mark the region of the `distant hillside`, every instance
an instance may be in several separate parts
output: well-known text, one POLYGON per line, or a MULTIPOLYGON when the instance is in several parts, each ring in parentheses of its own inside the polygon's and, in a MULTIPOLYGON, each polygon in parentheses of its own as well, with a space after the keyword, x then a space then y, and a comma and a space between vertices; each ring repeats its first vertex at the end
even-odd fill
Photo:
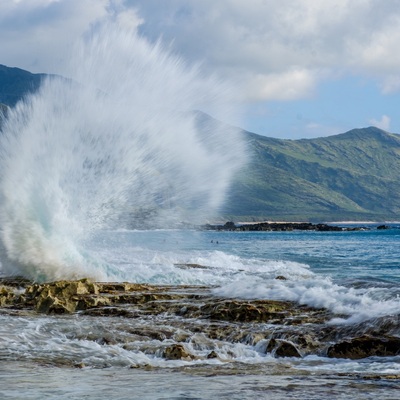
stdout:
POLYGON ((232 187, 225 213, 235 218, 250 219, 295 220, 370 220, 400 219, 400 135, 392 134, 373 127, 361 129, 355 129, 340 135, 315 139, 291 140, 282 140, 269 138, 244 131, 252 154, 251 162, 238 176, 232 187))
POLYGON ((11 68, 0 64, 0 102, 12 107, 24 96, 29 93, 37 90, 40 85, 41 81, 46 75, 44 74, 33 74, 27 71, 17 68, 11 68))
MULTIPOLYGON (((236 220, 275 220, 298 221, 371 220, 400 220, 400 135, 392 134, 373 127, 357 129, 335 136, 304 140, 282 140, 270 138, 248 132, 244 132, 251 156, 249 164, 238 174, 232 185, 227 202, 222 212, 225 218, 236 220)), ((13 107, 19 99, 28 93, 37 90, 45 74, 32 74, 23 70, 0 65, 0 103, 13 107)), ((219 123, 204 114, 199 114, 200 124, 219 123)), ((2 112, 7 109, 0 105, 2 112)))

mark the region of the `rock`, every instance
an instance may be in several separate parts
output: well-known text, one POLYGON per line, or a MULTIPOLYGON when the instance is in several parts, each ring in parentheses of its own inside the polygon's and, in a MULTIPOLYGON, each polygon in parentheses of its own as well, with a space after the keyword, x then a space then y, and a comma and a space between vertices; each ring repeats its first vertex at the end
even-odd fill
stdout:
POLYGON ((327 351, 327 356, 333 358, 337 358, 360 359, 373 356, 395 356, 400 354, 400 338, 391 336, 379 337, 380 338, 367 335, 363 335, 363 336, 343 341, 330 346, 327 351))
POLYGON ((146 290, 150 290, 152 289, 150 285, 133 283, 125 282, 109 282, 104 282, 98 283, 97 281, 96 285, 98 289, 98 292, 103 293, 109 293, 113 294, 119 292, 136 292, 146 290))
POLYGON ((75 311, 77 303, 77 301, 71 301, 71 299, 66 299, 64 298, 60 299, 51 295, 46 295, 38 297, 36 300, 36 304, 35 308, 37 312, 42 313, 47 313, 47 314, 51 313, 58 314, 71 313, 75 311))
POLYGON ((0 280, 0 285, 2 286, 6 286, 18 288, 24 288, 27 286, 32 284, 33 282, 23 277, 19 276, 13 276, 11 277, 1 277, 0 280))
POLYGON ((212 269, 212 268, 208 266, 204 266, 199 264, 189 263, 175 263, 174 266, 181 269, 212 269))
POLYGON ((86 310, 91 308, 100 307, 110 306, 112 303, 111 299, 105 296, 95 295, 91 295, 93 296, 79 296, 78 300, 76 303, 74 311, 86 310))
POLYGON ((219 358, 218 354, 213 350, 207 355, 206 359, 207 358, 208 359, 212 359, 219 358))
POLYGON ((346 228, 324 224, 314 224, 306 222, 261 222, 252 224, 248 224, 240 225, 236 226, 233 222, 228 222, 223 225, 212 225, 208 224, 201 227, 201 229, 209 230, 238 231, 291 231, 295 230, 308 231, 344 231, 348 229, 346 228))
MULTIPOLYGON (((28 286, 25 291, 26 301, 28 303, 32 303, 36 311, 42 313, 56 313, 54 314, 70 313, 75 312, 79 303, 80 309, 84 308, 82 300, 79 296, 91 294, 98 294, 98 286, 87 279, 83 279, 78 281, 60 281, 42 284, 36 284, 28 286)), ((85 306, 85 308, 95 306, 96 302, 95 298, 87 298, 87 300, 90 304, 85 306)), ((108 304, 106 301, 102 301, 102 305, 108 304)))
POLYGON ((300 353, 296 347, 293 343, 285 340, 272 338, 269 343, 266 349, 267 354, 268 353, 273 353, 276 357, 280 358, 281 357, 293 357, 300 358, 302 357, 300 353))
POLYGON ((219 320, 230 321, 251 322, 258 321, 271 322, 271 320, 282 320, 288 312, 288 308, 293 305, 288 302, 263 300, 248 302, 249 301, 233 300, 220 300, 220 301, 207 304, 200 309, 201 313, 207 314, 209 318, 219 320))
POLYGON ((95 294, 99 293, 98 286, 87 279, 83 279, 76 281, 58 281, 49 283, 39 284, 34 284, 27 287, 25 293, 29 297, 34 298, 41 295, 45 296, 48 295, 65 298, 75 295, 82 294, 95 294))
POLYGON ((7 305, 12 304, 16 297, 16 294, 13 289, 8 287, 2 286, 0 286, 0 306, 4 306, 7 305))
POLYGON ((172 345, 167 347, 164 352, 164 357, 169 360, 184 360, 189 361, 195 358, 195 356, 190 353, 183 345, 179 344, 174 344, 172 345))
POLYGON ((321 343, 314 337, 309 334, 305 334, 299 333, 301 334, 298 334, 296 339, 296 343, 302 350, 310 353, 314 350, 320 347, 321 347, 321 343))
POLYGON ((380 225, 375 229, 382 230, 386 230, 391 228, 387 225, 380 225))

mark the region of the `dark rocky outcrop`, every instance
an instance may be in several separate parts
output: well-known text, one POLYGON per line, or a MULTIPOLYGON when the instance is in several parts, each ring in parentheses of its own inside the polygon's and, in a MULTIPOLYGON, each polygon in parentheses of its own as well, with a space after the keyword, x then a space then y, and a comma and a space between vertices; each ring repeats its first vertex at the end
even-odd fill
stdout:
POLYGON ((337 358, 360 359, 373 356, 395 356, 400 354, 400 338, 391 336, 375 337, 367 335, 354 338, 337 343, 329 347, 327 353, 328 357, 337 358))
POLYGON ((270 353, 274 354, 277 358, 284 357, 292 357, 301 358, 301 355, 299 351, 293 343, 285 340, 275 339, 271 339, 266 349, 267 352, 270 353))
POLYGON ((369 230, 365 227, 343 227, 325 224, 315 224, 307 222, 265 222, 242 224, 236 225, 234 222, 230 221, 222 225, 214 225, 208 224, 200 227, 205 230, 230 231, 276 231, 283 232, 300 230, 301 231, 335 232, 346 231, 369 230))

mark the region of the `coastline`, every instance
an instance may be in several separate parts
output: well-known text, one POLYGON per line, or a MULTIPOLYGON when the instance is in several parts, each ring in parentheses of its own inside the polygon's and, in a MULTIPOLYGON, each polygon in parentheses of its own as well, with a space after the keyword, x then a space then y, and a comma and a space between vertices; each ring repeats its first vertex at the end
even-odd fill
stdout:
MULTIPOLYGON (((0 278, 0 315, 16 318, 41 318, 44 314, 54 319, 73 314, 77 319, 92 318, 105 318, 102 331, 84 338, 103 345, 123 346, 128 336, 132 335, 132 348, 140 349, 140 343, 154 341, 152 352, 166 362, 176 360, 208 364, 211 359, 225 363, 236 363, 236 357, 222 350, 211 339, 217 339, 232 347, 240 345, 250 346, 275 359, 288 357, 296 359, 312 356, 356 360, 372 357, 387 357, 399 355, 400 339, 393 334, 400 324, 397 319, 384 317, 371 328, 369 320, 356 325, 336 324, 331 322, 343 317, 324 308, 309 307, 291 301, 269 300, 251 300, 214 296, 213 287, 186 285, 155 285, 124 282, 95 282, 85 279, 36 284, 21 277, 0 278), (196 339, 199 331, 208 338, 199 349, 188 344, 196 339), (129 321, 128 325, 122 324, 114 333, 112 324, 116 317, 120 321, 129 321), (147 320, 151 316, 156 317, 158 322, 142 324, 141 319, 147 320)), ((63 365, 81 368, 87 366, 84 362, 75 360, 62 360, 63 365)), ((186 264, 185 269, 204 268, 200 265, 186 264)), ((147 367, 148 363, 140 363, 134 368, 147 367)), ((285 276, 279 275, 276 280, 287 280, 285 276)), ((398 375, 389 379, 400 379, 398 375)), ((383 374, 387 379, 391 374, 383 374)))
MULTIPOLYGON (((224 224, 218 224, 214 225, 210 224, 206 224, 200 227, 201 229, 205 230, 228 231, 296 231, 294 230, 303 231, 313 231, 324 232, 333 231, 337 232, 342 231, 359 231, 372 229, 369 227, 357 225, 358 226, 340 226, 332 224, 323 223, 299 222, 270 222, 242 223, 236 223, 229 221, 224 224)), ((391 229, 387 224, 377 226, 377 229, 391 229)))

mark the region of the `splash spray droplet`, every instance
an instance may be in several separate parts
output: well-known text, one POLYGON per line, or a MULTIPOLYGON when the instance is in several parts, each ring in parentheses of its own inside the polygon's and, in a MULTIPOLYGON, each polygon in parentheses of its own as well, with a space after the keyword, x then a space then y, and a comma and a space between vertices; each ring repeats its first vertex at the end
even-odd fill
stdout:
POLYGON ((44 80, 38 92, 26 98, 11 111, 4 125, 0 146, 0 208, 1 237, 6 257, 3 261, 3 269, 8 273, 18 273, 34 279, 46 280, 87 276, 105 280, 109 274, 102 265, 85 256, 84 241, 95 232, 120 226, 137 226, 145 221, 147 227, 170 226, 178 221, 202 222, 218 210, 232 177, 243 161, 243 145, 238 132, 218 123, 205 123, 200 110, 227 116, 232 110, 227 86, 214 79, 203 77, 197 68, 189 68, 177 57, 165 51, 160 43, 152 45, 135 33, 106 24, 84 40, 75 48, 67 78, 51 77, 44 80))

